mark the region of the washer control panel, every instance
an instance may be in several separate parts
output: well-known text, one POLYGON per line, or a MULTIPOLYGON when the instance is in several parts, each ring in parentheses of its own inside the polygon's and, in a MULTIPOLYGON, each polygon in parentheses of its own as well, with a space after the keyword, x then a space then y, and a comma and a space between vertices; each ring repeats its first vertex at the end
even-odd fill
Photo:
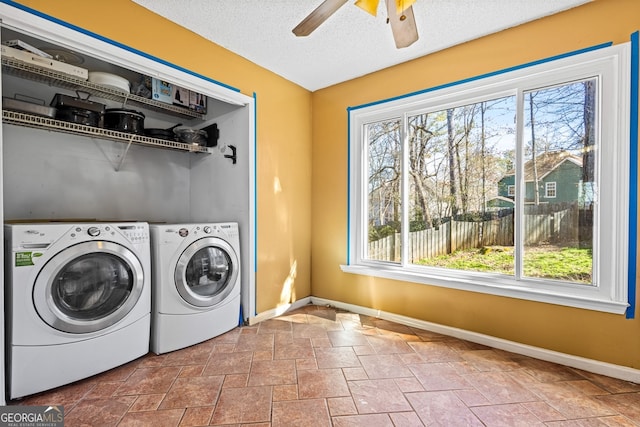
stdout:
POLYGON ((143 224, 119 225, 117 226, 120 230, 131 242, 136 243, 144 243, 150 240, 148 228, 147 224, 141 223, 143 224))
POLYGON ((141 243, 148 242, 150 238, 149 237, 148 226, 144 223, 130 223, 126 224, 115 224, 111 225, 107 224, 84 224, 75 226, 70 233, 70 237, 75 238, 85 236, 89 236, 93 238, 101 238, 106 239, 117 234, 119 229, 121 234, 133 243, 141 243))

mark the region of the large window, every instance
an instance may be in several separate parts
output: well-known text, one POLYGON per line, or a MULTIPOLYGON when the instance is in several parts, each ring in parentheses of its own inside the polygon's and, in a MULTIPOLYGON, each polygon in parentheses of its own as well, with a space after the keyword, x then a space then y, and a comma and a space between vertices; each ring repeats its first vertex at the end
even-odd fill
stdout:
POLYGON ((627 306, 629 91, 628 46, 622 45, 580 54, 413 95, 350 110, 350 256, 345 271, 612 312, 623 313, 627 306))

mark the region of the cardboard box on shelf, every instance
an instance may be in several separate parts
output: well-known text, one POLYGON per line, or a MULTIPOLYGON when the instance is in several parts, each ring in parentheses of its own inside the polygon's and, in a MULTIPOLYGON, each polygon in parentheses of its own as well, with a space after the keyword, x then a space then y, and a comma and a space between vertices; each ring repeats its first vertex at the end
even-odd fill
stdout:
POLYGON ((53 56, 19 39, 13 40, 8 40, 3 43, 10 47, 21 50, 25 50, 38 55, 49 59, 53 59, 53 56))
POLYGON ((190 91, 190 95, 189 106, 190 109, 198 112, 198 113, 206 114, 207 104, 207 99, 205 95, 192 91, 190 91))
POLYGON ((188 107, 189 103, 189 90, 182 87, 176 85, 172 85, 171 89, 171 93, 172 103, 178 105, 188 107))
POLYGON ((168 82, 158 79, 152 77, 152 99, 163 102, 171 104, 172 102, 172 84, 168 82))
POLYGON ((6 45, 1 45, 0 50, 2 56, 15 59, 29 64, 56 71, 79 79, 86 80, 88 79, 88 70, 84 68, 40 56, 26 50, 15 49, 6 45))

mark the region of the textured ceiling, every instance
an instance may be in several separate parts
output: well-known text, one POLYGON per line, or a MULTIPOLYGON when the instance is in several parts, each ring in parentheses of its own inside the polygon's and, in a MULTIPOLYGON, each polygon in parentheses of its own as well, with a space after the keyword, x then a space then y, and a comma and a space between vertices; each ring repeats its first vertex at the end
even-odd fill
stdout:
POLYGON ((290 31, 323 1, 316 0, 132 0, 140 5, 311 91, 319 89, 363 75, 480 37, 586 3, 592 0, 418 0, 413 6, 420 40, 405 49, 396 49, 381 1, 377 18, 368 14, 349 1, 308 37, 298 38, 290 31))

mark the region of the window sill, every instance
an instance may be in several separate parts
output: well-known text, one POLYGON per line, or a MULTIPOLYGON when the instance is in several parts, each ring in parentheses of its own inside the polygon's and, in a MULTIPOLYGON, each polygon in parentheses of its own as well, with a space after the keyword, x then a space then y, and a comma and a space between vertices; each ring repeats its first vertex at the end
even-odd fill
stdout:
POLYGON ((624 314, 628 306, 627 303, 599 298, 598 295, 588 296, 578 296, 546 289, 540 289, 513 284, 516 282, 499 275, 488 275, 482 276, 475 274, 464 274, 464 272, 455 272, 455 278, 451 273, 430 271, 418 271, 394 265, 341 265, 341 271, 348 273, 416 283, 487 294, 553 304, 617 314, 624 314))

